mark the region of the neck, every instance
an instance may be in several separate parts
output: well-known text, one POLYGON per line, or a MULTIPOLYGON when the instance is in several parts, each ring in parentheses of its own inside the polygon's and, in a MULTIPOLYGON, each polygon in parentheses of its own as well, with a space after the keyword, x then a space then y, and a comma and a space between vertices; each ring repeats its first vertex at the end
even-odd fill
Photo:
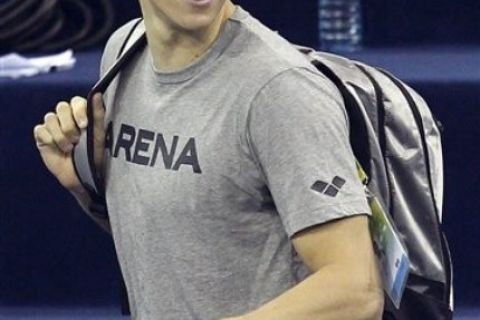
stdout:
POLYGON ((206 27, 193 30, 182 29, 169 23, 164 17, 159 17, 154 14, 152 8, 148 8, 148 1, 143 9, 144 15, 144 20, 149 47, 152 55, 155 68, 162 71, 173 71, 180 70, 187 66, 200 57, 208 50, 218 37, 222 30, 224 25, 235 9, 233 4, 227 0, 218 15, 211 24, 206 27))

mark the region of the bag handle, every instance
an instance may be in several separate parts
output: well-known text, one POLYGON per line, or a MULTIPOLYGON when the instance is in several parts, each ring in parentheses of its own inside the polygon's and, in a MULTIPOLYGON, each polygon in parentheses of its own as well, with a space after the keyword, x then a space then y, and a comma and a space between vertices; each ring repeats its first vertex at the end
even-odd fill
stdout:
POLYGON ((94 213, 101 218, 108 219, 108 214, 106 205, 104 181, 102 181, 102 175, 97 169, 94 162, 94 133, 93 98, 96 93, 104 93, 113 80, 124 66, 129 63, 137 52, 146 45, 146 36, 143 30, 137 28, 143 20, 139 19, 134 25, 127 36, 120 51, 119 57, 115 63, 111 66, 105 74, 94 86, 90 91, 87 97, 87 116, 89 124, 85 130, 81 132, 80 139, 72 152, 73 165, 76 173, 83 187, 88 191, 93 203, 90 209, 94 213))

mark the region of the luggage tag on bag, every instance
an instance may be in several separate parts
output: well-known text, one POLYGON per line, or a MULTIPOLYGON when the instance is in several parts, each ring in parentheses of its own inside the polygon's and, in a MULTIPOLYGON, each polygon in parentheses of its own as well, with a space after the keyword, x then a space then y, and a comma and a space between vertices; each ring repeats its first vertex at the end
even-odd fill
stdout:
POLYGON ((377 258, 380 263, 382 271, 382 279, 384 284, 384 288, 390 298, 397 309, 399 308, 410 270, 410 262, 405 248, 392 222, 390 217, 384 210, 377 198, 367 191, 367 197, 372 213, 369 224, 373 240, 374 248, 377 258))
POLYGON ((357 167, 359 176, 366 188, 366 195, 373 215, 369 218, 369 225, 372 236, 374 250, 381 267, 381 271, 384 289, 391 300, 397 309, 399 308, 410 270, 410 262, 405 247, 400 239, 399 233, 396 229, 390 215, 386 213, 378 199, 369 191, 367 187, 368 178, 358 162, 357 167))

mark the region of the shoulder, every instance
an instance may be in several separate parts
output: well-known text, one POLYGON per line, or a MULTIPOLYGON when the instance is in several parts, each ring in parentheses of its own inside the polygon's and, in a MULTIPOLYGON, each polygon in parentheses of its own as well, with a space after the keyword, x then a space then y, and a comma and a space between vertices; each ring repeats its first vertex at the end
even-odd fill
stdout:
POLYGON ((319 99, 317 100, 327 99, 338 104, 343 104, 343 99, 336 85, 316 69, 301 67, 291 67, 278 73, 273 77, 262 87, 257 96, 257 100, 262 100, 262 97, 266 97, 269 100, 283 100, 284 98, 304 100, 307 99, 319 99))
POLYGON ((262 87, 251 104, 249 112, 251 118, 257 118, 257 124, 263 126, 262 122, 267 121, 280 124, 286 122, 295 122, 297 127, 300 128, 311 122, 319 124, 328 122, 329 127, 334 124, 339 128, 342 128, 347 131, 349 121, 342 97, 337 87, 325 76, 318 72, 303 68, 290 68, 278 74, 262 87))
POLYGON ((343 104, 343 100, 336 86, 311 63, 309 59, 292 44, 276 32, 267 27, 240 8, 240 13, 235 15, 232 22, 238 24, 238 30, 232 46, 234 53, 239 53, 229 62, 243 67, 235 69, 240 82, 246 82, 247 87, 255 88, 255 101, 263 101, 262 97, 267 97, 270 101, 287 97, 294 98, 299 101, 304 101, 314 97, 320 100, 325 97, 339 104, 343 104))
POLYGON ((237 24, 237 32, 232 46, 234 52, 238 53, 235 57, 238 63, 242 63, 242 69, 246 72, 254 74, 255 78, 262 76, 267 81, 288 69, 295 68, 303 68, 315 71, 316 69, 310 62, 305 55, 295 48, 295 46, 277 32, 266 26, 243 9, 239 8, 237 13, 231 18, 231 22, 237 24))
POLYGON ((139 20, 139 18, 131 20, 120 27, 115 31, 111 35, 107 41, 103 52, 101 64, 101 73, 103 74, 115 61, 119 51, 122 45, 126 39, 130 31, 133 27, 139 20))

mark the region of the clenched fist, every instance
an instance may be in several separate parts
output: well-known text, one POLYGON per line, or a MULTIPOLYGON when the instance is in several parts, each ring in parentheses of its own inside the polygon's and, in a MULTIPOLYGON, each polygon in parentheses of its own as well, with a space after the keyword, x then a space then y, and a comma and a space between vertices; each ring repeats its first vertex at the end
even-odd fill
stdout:
MULTIPOLYGON (((45 165, 64 187, 71 191, 78 192, 84 191, 79 179, 75 172, 72 160, 72 150, 79 140, 81 130, 83 130, 89 125, 86 112, 87 108, 87 100, 81 97, 75 97, 69 102, 61 102, 57 104, 55 112, 50 112, 45 115, 43 124, 40 124, 34 127, 34 136, 38 150, 45 165)), ((104 117, 105 113, 103 103, 103 99, 101 94, 96 94, 93 98, 94 120, 94 126, 95 164, 100 171, 103 163, 103 154, 105 139, 104 117)))

